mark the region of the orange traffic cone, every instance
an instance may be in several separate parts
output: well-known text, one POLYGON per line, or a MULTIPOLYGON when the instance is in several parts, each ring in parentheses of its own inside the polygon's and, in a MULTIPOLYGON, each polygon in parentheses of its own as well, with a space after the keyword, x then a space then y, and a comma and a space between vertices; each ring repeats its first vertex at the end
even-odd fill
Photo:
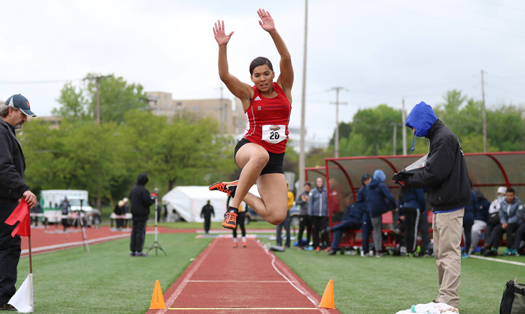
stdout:
POLYGON ((320 308, 335 309, 334 296, 333 280, 331 279, 330 279, 325 289, 321 302, 319 306, 320 308))
POLYGON ((166 307, 163 296, 160 284, 158 280, 156 280, 154 288, 154 290, 150 307, 150 309, 166 309, 166 307))

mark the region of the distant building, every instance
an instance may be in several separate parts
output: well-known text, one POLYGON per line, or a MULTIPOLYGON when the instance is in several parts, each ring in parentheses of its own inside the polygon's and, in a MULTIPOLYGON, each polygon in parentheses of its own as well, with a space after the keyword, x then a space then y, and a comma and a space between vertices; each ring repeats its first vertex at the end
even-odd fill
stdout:
POLYGON ((146 92, 148 99, 147 109, 152 111, 152 113, 159 116, 163 115, 171 118, 184 112, 188 112, 195 113, 199 116, 213 119, 218 122, 221 133, 236 135, 244 132, 247 125, 247 119, 242 109, 242 105, 238 99, 235 99, 235 105, 233 108, 231 99, 202 99, 180 100, 174 100, 171 93, 163 92, 146 92))

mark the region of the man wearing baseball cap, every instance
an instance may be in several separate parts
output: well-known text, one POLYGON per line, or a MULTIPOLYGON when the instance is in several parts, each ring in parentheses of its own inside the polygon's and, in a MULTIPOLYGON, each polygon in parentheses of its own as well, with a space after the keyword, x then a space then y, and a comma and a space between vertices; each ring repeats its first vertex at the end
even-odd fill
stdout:
POLYGON ((20 143, 16 137, 15 129, 20 129, 27 120, 28 115, 33 117, 37 116, 31 111, 29 102, 24 96, 17 94, 8 98, 4 105, 0 105, 0 219, 0 310, 16 310, 12 305, 7 304, 16 291, 15 285, 17 278, 17 267, 21 251, 21 238, 17 235, 13 238, 10 233, 14 230, 14 226, 6 225, 5 221, 17 206, 21 198, 25 198, 30 209, 35 205, 37 200, 35 195, 31 192, 24 179, 25 161, 20 143))

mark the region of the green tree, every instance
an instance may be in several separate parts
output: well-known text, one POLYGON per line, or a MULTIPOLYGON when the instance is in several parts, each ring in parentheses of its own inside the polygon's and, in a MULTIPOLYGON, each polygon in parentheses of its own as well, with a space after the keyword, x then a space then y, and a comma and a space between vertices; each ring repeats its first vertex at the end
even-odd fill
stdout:
MULTIPOLYGON (((146 110, 147 100, 146 95, 141 84, 129 83, 121 77, 110 75, 99 79, 100 118, 102 122, 111 121, 119 123, 123 122, 125 113, 131 110, 138 109, 146 110)), ((97 88, 96 79, 91 79, 87 87, 87 93, 90 97, 88 104, 88 113, 95 118, 97 97, 96 98, 97 88)), ((96 77, 96 74, 89 73, 86 77, 96 77)))
POLYGON ((72 82, 67 82, 61 90, 59 98, 57 100, 61 105, 61 107, 52 109, 52 115, 63 117, 63 118, 78 119, 86 117, 86 99, 84 95, 84 91, 80 88, 73 85, 72 82))

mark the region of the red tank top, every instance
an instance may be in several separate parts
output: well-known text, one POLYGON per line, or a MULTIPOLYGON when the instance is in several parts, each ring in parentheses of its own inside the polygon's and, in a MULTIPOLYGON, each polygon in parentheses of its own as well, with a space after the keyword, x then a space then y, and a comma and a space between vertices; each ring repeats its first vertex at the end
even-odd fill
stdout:
POLYGON ((253 143, 260 145, 270 152, 280 154, 285 152, 289 132, 288 127, 291 110, 291 105, 280 86, 274 82, 273 89, 279 94, 273 98, 266 98, 261 95, 259 90, 254 86, 254 95, 250 106, 245 112, 249 123, 249 127, 244 136, 248 140, 253 143))

